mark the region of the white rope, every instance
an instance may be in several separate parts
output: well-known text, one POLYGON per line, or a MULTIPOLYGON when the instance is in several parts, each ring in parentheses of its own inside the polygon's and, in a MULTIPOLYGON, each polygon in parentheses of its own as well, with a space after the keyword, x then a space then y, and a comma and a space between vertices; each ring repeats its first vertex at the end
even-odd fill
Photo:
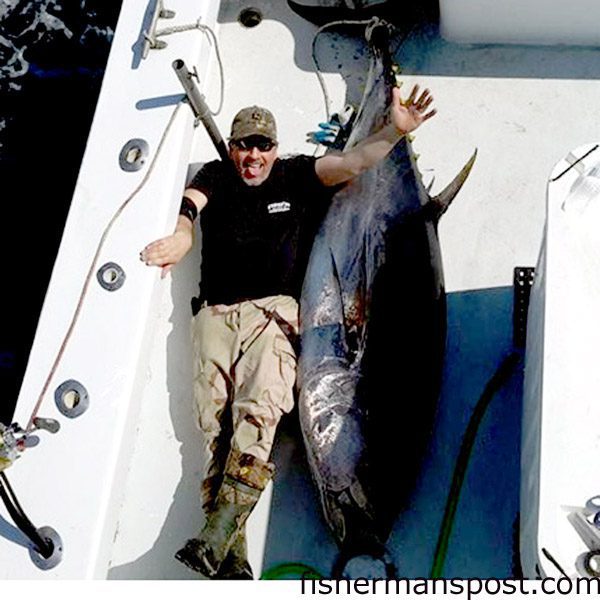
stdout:
MULTIPOLYGON (((330 100, 323 77, 322 77, 316 56, 316 41, 318 36, 325 30, 331 27, 339 25, 368 25, 374 22, 372 18, 367 20, 341 20, 328 23, 320 27, 314 34, 312 45, 312 57, 318 79, 323 93, 325 104, 327 121, 330 121, 330 100)), ((410 36, 417 26, 413 25, 410 30, 401 37, 394 50, 391 54, 395 55, 404 43, 410 36)), ((367 95, 363 95, 360 108, 362 108, 367 95)))
POLYGON ((331 104, 328 92, 316 56, 316 42, 319 35, 325 30, 334 26, 343 25, 366 25, 372 22, 370 19, 368 20, 341 20, 328 23, 320 27, 314 34, 312 45, 312 59, 315 66, 317 77, 323 93, 325 103, 326 119, 328 122, 330 119, 330 104, 331 104))

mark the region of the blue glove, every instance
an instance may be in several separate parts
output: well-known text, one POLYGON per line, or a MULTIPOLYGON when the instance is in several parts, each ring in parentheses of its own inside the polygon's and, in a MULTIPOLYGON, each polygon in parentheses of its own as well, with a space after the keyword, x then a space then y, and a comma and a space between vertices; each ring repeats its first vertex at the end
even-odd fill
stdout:
POLYGON ((319 130, 315 132, 309 132, 307 135, 307 142, 329 146, 334 144, 340 131, 340 125, 331 122, 321 123, 318 124, 319 130))
POLYGON ((318 123, 319 130, 314 132, 307 133, 307 141, 311 143, 320 144, 327 146, 331 146, 340 145, 341 138, 346 139, 350 131, 354 114, 354 110, 352 106, 346 105, 342 111, 333 114, 328 122, 318 123))

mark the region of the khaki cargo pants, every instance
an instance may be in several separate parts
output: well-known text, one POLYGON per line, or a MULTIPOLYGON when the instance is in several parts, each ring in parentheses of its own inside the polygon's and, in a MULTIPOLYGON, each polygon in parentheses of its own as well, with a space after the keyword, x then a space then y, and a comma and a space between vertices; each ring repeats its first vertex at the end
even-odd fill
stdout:
POLYGON ((204 508, 211 503, 220 486, 227 456, 232 448, 265 461, 269 460, 277 426, 282 415, 292 410, 294 399, 293 393, 296 375, 296 356, 291 340, 298 335, 298 303, 290 296, 273 296, 229 305, 215 305, 202 308, 192 320, 192 332, 194 368, 193 390, 200 428, 203 433, 208 457, 202 491, 204 508))

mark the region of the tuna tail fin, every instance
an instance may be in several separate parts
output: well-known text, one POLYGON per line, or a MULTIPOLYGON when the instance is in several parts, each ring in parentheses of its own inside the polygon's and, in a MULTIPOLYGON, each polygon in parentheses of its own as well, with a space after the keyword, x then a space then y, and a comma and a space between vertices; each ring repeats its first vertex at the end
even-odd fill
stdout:
POLYGON ((474 153, 461 170, 445 189, 437 195, 431 198, 429 204, 433 212, 434 219, 438 221, 448 208, 464 184, 472 169, 477 156, 477 148, 474 153))
POLYGON ((352 20, 369 18, 382 12, 386 13, 391 11, 390 5, 393 3, 388 0, 361 0, 354 8, 354 2, 348 2, 345 0, 288 0, 288 4, 292 11, 307 20, 319 25, 325 24, 339 20, 352 20))

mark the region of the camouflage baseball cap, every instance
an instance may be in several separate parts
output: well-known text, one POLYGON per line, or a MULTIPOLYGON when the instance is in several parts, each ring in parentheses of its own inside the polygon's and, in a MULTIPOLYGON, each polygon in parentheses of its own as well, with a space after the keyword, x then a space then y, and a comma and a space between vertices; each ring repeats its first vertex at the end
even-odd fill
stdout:
POLYGON ((267 109, 256 106, 252 106, 241 109, 235 116, 232 123, 230 139, 236 141, 254 135, 261 135, 276 143, 277 139, 277 133, 275 120, 273 114, 267 109))

